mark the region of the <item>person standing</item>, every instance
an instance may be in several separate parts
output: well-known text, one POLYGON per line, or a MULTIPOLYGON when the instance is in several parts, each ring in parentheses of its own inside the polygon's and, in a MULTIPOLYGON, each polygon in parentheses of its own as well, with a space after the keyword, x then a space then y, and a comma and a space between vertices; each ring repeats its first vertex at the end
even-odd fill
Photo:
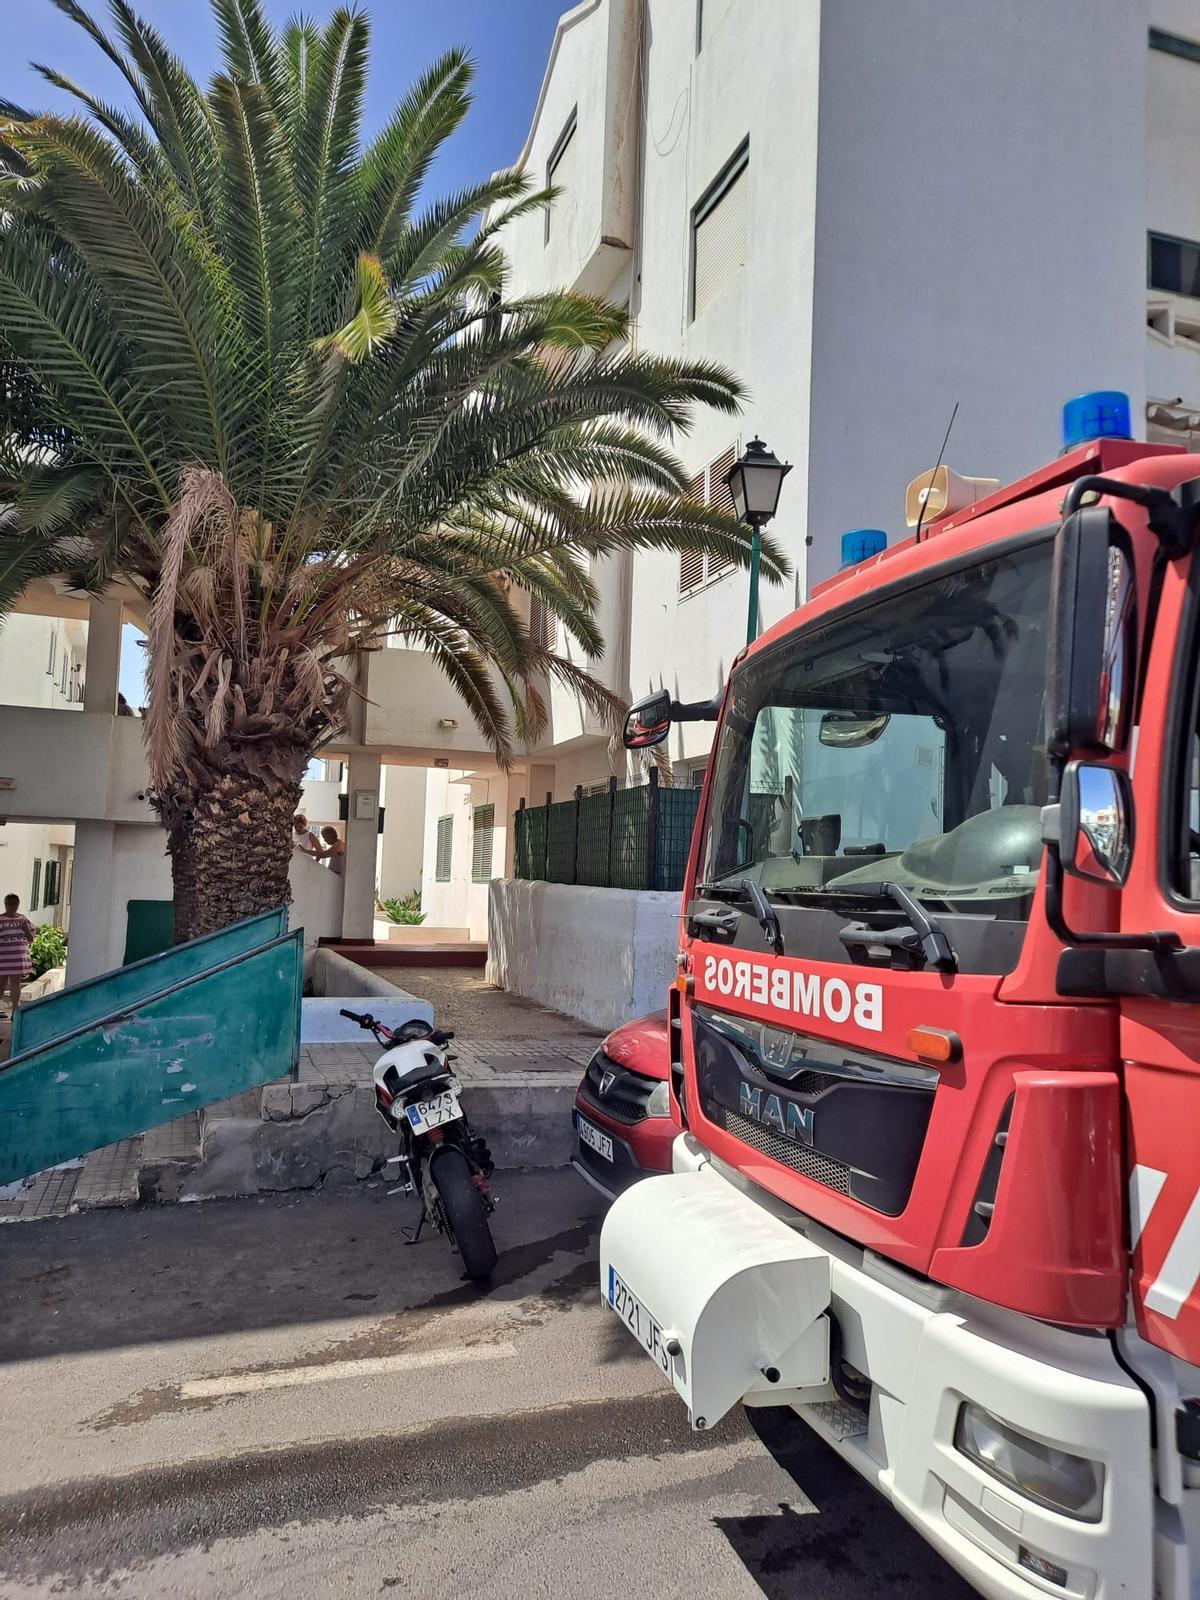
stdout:
POLYGON ((320 842, 314 830, 310 828, 306 816, 300 812, 293 817, 294 849, 319 861, 323 854, 320 842))
POLYGON ((10 1014, 14 1014, 19 1004, 22 984, 32 973, 31 946, 35 931, 33 924, 19 911, 20 901, 16 894, 7 894, 4 900, 4 912, 0 919, 0 988, 8 998, 10 1014))
POLYGON ((345 866, 345 845, 334 827, 328 825, 321 828, 321 832, 325 845, 320 858, 326 861, 331 871, 340 876, 344 874, 345 866))

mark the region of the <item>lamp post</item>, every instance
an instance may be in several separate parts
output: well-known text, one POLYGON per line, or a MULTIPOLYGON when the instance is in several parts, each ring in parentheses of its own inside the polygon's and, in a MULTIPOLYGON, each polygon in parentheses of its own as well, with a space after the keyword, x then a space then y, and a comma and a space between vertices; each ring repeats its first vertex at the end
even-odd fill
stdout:
POLYGON ((761 551, 761 529, 775 516, 783 479, 792 469, 790 464, 781 463, 760 438, 755 437, 727 474, 725 481, 731 492, 737 517, 752 529, 747 643, 753 642, 758 632, 758 594, 761 551))

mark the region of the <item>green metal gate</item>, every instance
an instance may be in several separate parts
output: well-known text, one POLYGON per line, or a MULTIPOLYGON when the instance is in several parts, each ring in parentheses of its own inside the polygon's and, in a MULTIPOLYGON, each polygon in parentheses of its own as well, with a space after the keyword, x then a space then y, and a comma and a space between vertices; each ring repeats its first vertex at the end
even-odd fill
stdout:
POLYGON ((286 934, 286 913, 282 908, 47 997, 17 1011, 11 1059, 0 1068, 0 1183, 8 1182, 135 1134, 298 1069, 303 968, 302 929, 286 934))

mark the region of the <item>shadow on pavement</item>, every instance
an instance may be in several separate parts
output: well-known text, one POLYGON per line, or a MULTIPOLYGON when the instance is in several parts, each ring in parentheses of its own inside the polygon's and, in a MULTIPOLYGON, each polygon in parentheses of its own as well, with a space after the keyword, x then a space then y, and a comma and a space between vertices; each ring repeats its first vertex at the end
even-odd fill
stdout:
POLYGON ((415 1222, 414 1202, 367 1185, 343 1192, 90 1212, 67 1218, 0 1228, 0 1362, 273 1327, 368 1317, 383 1323, 382 1342, 454 1307, 481 1300, 514 1301, 534 1293, 566 1307, 595 1292, 596 1248, 603 1203, 568 1170, 505 1175, 495 1184, 499 1204, 492 1223, 500 1255, 493 1282, 484 1290, 462 1280, 459 1257, 430 1229, 416 1247, 403 1247, 401 1228, 415 1222))
POLYGON ((860 1600, 876 1596, 896 1600, 920 1596, 924 1600, 973 1600, 974 1593, 888 1504, 787 1408, 746 1410, 747 1421, 778 1464, 793 1480, 816 1515, 782 1503, 776 1513, 716 1519, 717 1524, 767 1600, 833 1600, 852 1595, 860 1600))

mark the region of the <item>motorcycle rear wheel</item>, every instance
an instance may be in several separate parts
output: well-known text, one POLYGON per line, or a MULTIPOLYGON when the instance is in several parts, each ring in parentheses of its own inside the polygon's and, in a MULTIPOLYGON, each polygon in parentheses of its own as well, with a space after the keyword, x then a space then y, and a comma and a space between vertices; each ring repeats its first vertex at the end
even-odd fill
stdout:
POLYGON ((466 1276, 474 1282, 486 1281, 496 1265, 497 1253, 490 1229, 486 1208, 465 1155, 460 1150, 450 1147, 439 1152, 432 1162, 430 1176, 438 1192, 447 1221, 463 1260, 466 1276))

